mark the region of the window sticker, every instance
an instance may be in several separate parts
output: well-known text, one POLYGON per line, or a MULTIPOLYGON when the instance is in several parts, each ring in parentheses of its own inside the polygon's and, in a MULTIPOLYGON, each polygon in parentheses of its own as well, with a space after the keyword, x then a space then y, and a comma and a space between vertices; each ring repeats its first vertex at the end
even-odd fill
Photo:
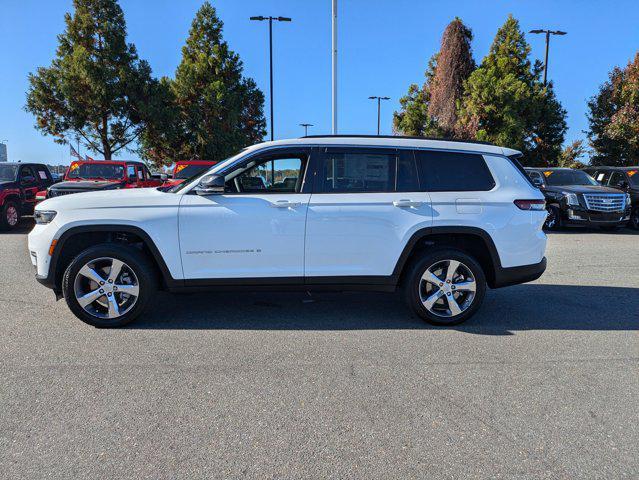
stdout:
POLYGON ((605 174, 604 173, 600 173, 597 177, 597 180, 601 182, 603 179, 605 174))
POLYGON ((630 170, 632 171, 628 171, 628 176, 631 177, 634 175, 639 171, 637 170, 630 170))
POLYGON ((548 177, 554 173, 554 171, 545 171, 543 172, 545 177, 548 177))
POLYGON ((175 174, 179 173, 181 171, 187 167, 189 165, 183 164, 181 165, 177 165, 175 168, 175 174))
POLYGON ((80 165, 79 164, 74 162, 75 163, 72 163, 69 169, 69 171, 73 171, 78 169, 80 165))
POLYGON ((45 171, 39 170, 38 172, 40 179, 45 180, 47 180, 47 176, 45 171))

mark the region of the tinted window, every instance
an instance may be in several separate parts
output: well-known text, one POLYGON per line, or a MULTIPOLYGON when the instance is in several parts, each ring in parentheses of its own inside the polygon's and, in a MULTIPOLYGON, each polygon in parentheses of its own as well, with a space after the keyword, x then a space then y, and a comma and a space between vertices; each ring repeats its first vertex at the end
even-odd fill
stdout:
POLYGON ((628 170, 627 173, 629 179, 629 183, 634 186, 639 186, 639 170, 635 169, 631 170, 628 170))
POLYGON ((429 151, 415 151, 420 178, 420 183, 425 191, 487 191, 492 189, 496 184, 482 156, 477 154, 429 151))
POLYGON ((122 165, 114 164, 87 163, 83 164, 73 162, 70 167, 67 174, 67 178, 97 179, 101 178, 108 179, 118 179, 122 178, 124 169, 122 165))
POLYGON ((613 187, 620 187, 623 182, 626 182, 625 174, 623 172, 615 171, 612 175, 609 182, 609 185, 613 187))
POLYGON ((17 172, 17 166, 11 165, 4 165, 0 164, 0 181, 15 181, 17 172))
POLYGON ((586 173, 582 171, 572 170, 548 170, 543 172, 546 179, 546 184, 553 186, 576 185, 597 185, 596 181, 586 173))
POLYGON ((342 153, 329 153, 324 154, 323 168, 320 179, 320 190, 329 193, 383 192, 393 192, 395 188, 395 177, 396 157, 395 153, 368 153, 364 152, 342 153))
POLYGON ((420 191, 416 165, 413 153, 409 151, 401 151, 397 163, 397 177, 396 190, 399 192, 413 192, 420 191))
POLYGON ((36 183, 36 178, 34 173, 31 167, 26 167, 26 166, 21 168, 20 173, 20 175, 23 182, 25 179, 29 179, 31 181, 28 183, 36 183))
POLYGON ((186 179, 198 174, 211 168, 211 165, 176 165, 173 176, 174 179, 186 179))

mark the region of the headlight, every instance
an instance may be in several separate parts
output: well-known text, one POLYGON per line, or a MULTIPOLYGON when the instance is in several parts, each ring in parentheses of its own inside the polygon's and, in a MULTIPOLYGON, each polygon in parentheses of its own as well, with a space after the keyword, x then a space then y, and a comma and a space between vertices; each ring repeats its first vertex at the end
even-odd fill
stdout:
POLYGON ((579 205, 579 201, 577 195, 573 193, 567 193, 566 195, 565 193, 565 198, 568 205, 580 206, 579 205))
POLYGON ((35 210, 34 217, 36 224, 47 224, 51 222, 55 217, 57 213, 56 211, 40 210, 35 210))

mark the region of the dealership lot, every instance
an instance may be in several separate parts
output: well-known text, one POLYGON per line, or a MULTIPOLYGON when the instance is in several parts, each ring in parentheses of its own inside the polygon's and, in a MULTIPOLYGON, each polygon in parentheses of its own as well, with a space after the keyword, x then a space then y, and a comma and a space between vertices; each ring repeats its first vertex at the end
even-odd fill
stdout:
POLYGON ((27 222, 21 231, 0 235, 0 467, 6 478, 113 477, 117 478, 236 477, 296 478, 309 477, 396 478, 408 477, 629 478, 639 477, 639 367, 639 235, 627 230, 611 233, 577 230, 549 235, 548 272, 537 282, 489 292, 481 312, 467 323, 454 329, 434 329, 410 314, 396 294, 201 294, 185 296, 162 295, 151 313, 123 330, 97 330, 78 321, 50 292, 36 283, 26 250, 27 222))

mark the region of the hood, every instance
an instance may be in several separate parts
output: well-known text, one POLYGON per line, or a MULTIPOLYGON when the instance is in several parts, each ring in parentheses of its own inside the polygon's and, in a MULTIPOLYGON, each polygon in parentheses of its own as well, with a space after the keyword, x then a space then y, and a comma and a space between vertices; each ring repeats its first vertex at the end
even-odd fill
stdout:
POLYGON ((0 190, 8 188, 14 188, 17 186, 17 182, 13 181, 0 181, 0 190))
POLYGON ((169 204, 179 202, 180 195, 171 194, 162 192, 155 188, 137 188, 131 189, 96 190, 89 192, 81 192, 76 194, 59 196, 47 199, 37 205, 37 209, 42 210, 79 210, 101 208, 136 207, 165 202, 169 204))
POLYGON ((618 194, 623 192, 620 190, 605 186, 595 185, 565 185, 561 186, 546 186, 543 190, 551 192, 582 193, 580 194, 589 193, 614 193, 618 194))
POLYGON ((88 191, 101 190, 110 188, 114 188, 125 183, 123 180, 71 180, 57 183, 51 186, 50 188, 56 190, 81 190, 88 191))

